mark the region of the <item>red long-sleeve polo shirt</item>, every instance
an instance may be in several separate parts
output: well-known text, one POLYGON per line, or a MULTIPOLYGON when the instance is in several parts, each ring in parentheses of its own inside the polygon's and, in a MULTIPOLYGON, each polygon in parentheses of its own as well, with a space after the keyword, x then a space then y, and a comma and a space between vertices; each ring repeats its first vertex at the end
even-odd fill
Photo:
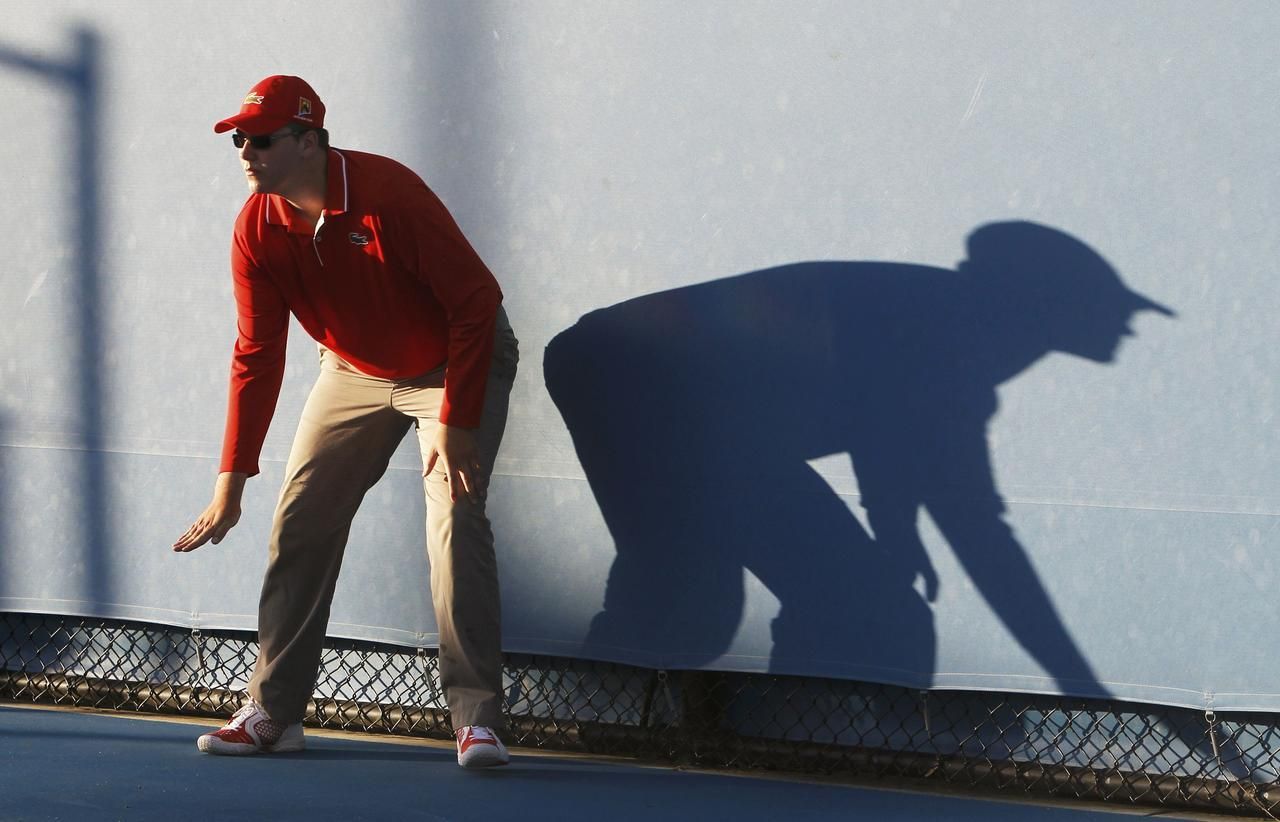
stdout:
POLYGON ((366 374, 388 379, 414 378, 447 363, 441 420, 447 424, 473 428, 479 424, 493 343, 495 315, 502 298, 500 288, 439 199, 411 170, 391 159, 367 153, 329 149, 325 208, 315 234, 282 197, 272 194, 251 195, 236 221, 231 256, 238 321, 221 470, 257 474, 260 451, 276 406, 284 370, 289 311, 312 337, 366 374))

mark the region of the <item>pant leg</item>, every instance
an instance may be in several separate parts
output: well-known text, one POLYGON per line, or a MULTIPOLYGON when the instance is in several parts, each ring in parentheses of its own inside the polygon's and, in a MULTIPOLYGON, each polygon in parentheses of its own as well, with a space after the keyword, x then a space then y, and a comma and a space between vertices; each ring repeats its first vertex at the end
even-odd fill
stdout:
MULTIPOLYGON (((433 604, 439 630, 439 658, 441 681, 454 727, 469 725, 504 726, 502 682, 501 609, 494 539, 484 499, 451 501, 443 463, 439 463, 424 481, 427 509, 427 542, 433 604)), ((487 388, 481 425, 477 431, 483 486, 487 487, 506 424, 508 404, 518 358, 516 339, 502 316, 487 388)), ((394 406, 417 420, 419 445, 425 460, 438 431, 440 407, 443 399, 443 371, 431 377, 397 389, 394 406)))
POLYGON ((274 720, 285 723, 301 722, 315 683, 334 591, 351 522, 365 493, 382 475, 411 421, 389 407, 393 383, 355 373, 329 352, 322 359, 321 373, 306 403, 293 444, 272 527, 269 559, 259 609, 259 655, 248 690, 274 720))

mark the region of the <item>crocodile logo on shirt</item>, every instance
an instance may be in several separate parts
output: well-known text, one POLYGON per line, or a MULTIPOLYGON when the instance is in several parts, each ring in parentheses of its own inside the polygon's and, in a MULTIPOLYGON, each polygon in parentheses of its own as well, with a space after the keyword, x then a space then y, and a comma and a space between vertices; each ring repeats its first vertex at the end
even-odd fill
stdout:
POLYGON ((352 232, 348 234, 348 238, 351 243, 358 246, 366 246, 370 243, 368 235, 352 232))

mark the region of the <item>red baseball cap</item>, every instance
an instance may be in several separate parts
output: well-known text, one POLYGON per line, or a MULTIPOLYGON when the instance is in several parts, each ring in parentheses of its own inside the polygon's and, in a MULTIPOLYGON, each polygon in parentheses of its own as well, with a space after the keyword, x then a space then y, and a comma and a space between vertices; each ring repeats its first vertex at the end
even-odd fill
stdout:
POLYGON ((292 123, 314 128, 323 128, 325 106, 308 83, 296 76, 272 75, 258 82, 245 97, 239 113, 215 124, 214 131, 220 133, 236 128, 250 135, 270 134, 292 123))

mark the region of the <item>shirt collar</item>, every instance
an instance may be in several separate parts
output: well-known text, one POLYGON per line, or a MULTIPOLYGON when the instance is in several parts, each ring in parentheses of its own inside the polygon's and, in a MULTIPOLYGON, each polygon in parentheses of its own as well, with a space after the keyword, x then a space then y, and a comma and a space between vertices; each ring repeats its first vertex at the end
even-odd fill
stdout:
POLYGON ((345 156, 335 149, 330 149, 328 159, 328 170, 326 204, 326 214, 331 215, 343 214, 349 209, 349 192, 347 174, 347 164, 345 156))
MULTIPOLYGON (((327 160, 327 173, 325 209, 323 214, 325 218, 345 213, 350 208, 346 157, 335 149, 329 149, 327 160)), ((294 218, 294 210, 282 196, 275 194, 269 194, 266 212, 266 222, 271 225, 284 225, 290 233, 310 233, 308 227, 301 221, 294 218)))

